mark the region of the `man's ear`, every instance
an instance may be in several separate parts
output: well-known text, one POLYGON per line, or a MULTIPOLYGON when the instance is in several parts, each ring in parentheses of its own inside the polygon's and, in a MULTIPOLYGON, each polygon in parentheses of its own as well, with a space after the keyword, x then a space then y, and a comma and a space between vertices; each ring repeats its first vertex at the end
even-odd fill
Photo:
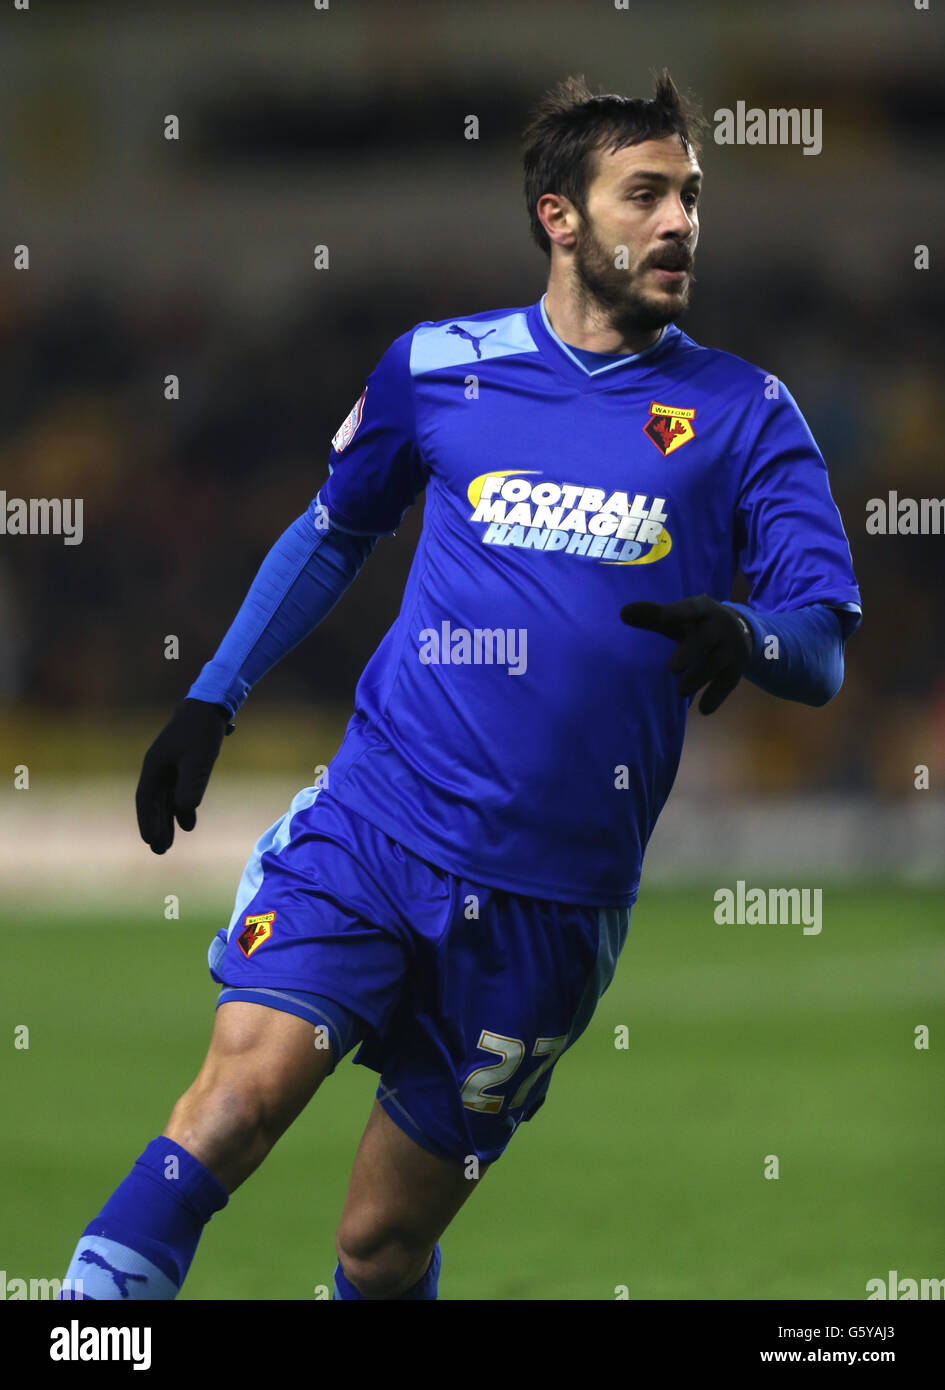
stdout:
POLYGON ((575 245, 579 215, 573 204, 565 196, 549 193, 541 196, 536 205, 536 211, 550 242, 563 248, 569 248, 575 245))

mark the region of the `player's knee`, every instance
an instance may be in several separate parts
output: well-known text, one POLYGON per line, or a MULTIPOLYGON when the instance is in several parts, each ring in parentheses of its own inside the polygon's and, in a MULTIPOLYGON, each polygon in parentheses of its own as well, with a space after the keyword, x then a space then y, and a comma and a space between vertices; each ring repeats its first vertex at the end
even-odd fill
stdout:
POLYGON ((259 1162, 275 1141, 279 1130, 273 1115, 273 1108, 259 1088, 249 1078, 234 1076, 219 1076, 210 1081, 198 1080, 180 1099, 172 1112, 166 1131, 188 1151, 197 1154, 211 1152, 218 1161, 241 1157, 253 1167, 252 1159, 259 1162))
POLYGON ((336 1240, 337 1253, 346 1277, 366 1299, 390 1299, 398 1297, 420 1279, 424 1273, 432 1250, 406 1237, 403 1232, 397 1232, 378 1224, 348 1221, 339 1228, 336 1240))

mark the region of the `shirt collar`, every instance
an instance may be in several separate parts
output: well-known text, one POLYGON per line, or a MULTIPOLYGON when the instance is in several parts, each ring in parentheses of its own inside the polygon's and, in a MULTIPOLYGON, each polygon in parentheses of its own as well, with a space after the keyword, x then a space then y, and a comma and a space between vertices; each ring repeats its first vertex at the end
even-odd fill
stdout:
POLYGON ((622 355, 620 361, 603 365, 595 368, 589 368, 577 355, 569 345, 563 341, 553 328, 547 315, 545 304, 546 294, 543 294, 539 302, 541 317, 548 334, 567 356, 572 363, 590 377, 598 377, 602 374, 618 370, 628 364, 640 361, 661 346, 666 336, 668 326, 664 325, 657 340, 647 348, 638 353, 622 355))

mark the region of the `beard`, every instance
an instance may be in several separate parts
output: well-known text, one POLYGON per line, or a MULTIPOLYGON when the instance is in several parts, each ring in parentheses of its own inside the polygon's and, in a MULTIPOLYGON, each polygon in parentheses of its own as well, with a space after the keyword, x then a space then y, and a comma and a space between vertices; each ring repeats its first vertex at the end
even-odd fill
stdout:
POLYGON ((612 255, 598 239, 586 220, 582 225, 574 249, 574 267, 581 296, 607 323, 625 337, 662 328, 688 309, 694 276, 691 269, 693 259, 689 252, 680 247, 669 248, 650 257, 634 271, 616 269, 612 255), (655 261, 656 265, 666 262, 667 268, 684 268, 689 272, 681 290, 654 294, 640 288, 641 282, 655 261))

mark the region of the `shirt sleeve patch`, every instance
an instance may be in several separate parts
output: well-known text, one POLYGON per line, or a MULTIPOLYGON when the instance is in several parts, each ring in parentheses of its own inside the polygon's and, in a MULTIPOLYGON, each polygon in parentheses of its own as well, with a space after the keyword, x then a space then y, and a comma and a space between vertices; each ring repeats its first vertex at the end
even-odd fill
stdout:
POLYGON ((332 438, 331 443, 336 453, 342 453, 354 436, 361 422, 367 388, 366 386, 360 397, 336 433, 332 438))

